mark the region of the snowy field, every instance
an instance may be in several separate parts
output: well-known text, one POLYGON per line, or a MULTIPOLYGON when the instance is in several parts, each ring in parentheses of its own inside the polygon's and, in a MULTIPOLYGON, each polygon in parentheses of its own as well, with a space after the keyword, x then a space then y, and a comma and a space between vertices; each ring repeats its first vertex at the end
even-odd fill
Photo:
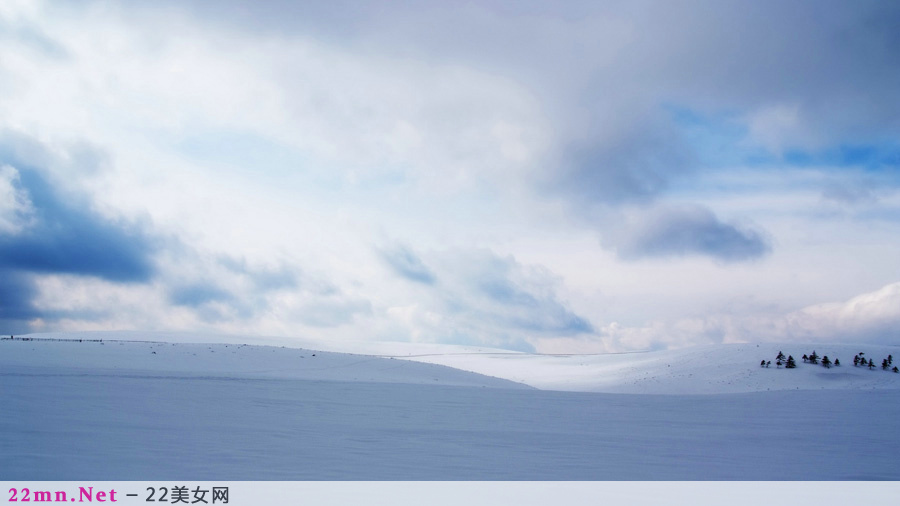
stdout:
POLYGON ((894 347, 826 345, 731 345, 649 353, 585 356, 542 356, 469 348, 400 344, 340 345, 366 354, 350 354, 277 346, 245 346, 238 337, 227 343, 188 343, 216 338, 191 335, 134 333, 36 334, 33 341, 0 340, 0 480, 860 480, 899 480, 900 470, 896 449, 900 443, 900 374, 852 366, 853 355, 863 350, 879 364, 884 355, 900 356, 894 347), (841 359, 842 367, 828 369, 800 362, 800 355, 813 351, 841 359), (777 369, 773 358, 780 349, 798 359, 797 370, 777 369), (86 341, 44 341, 36 338, 82 339, 86 341), (764 357, 773 361, 769 369, 758 367, 764 357))

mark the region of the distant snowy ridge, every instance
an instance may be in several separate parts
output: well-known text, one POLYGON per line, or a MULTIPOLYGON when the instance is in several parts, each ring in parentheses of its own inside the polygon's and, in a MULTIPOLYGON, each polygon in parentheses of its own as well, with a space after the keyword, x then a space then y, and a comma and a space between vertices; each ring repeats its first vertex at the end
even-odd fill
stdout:
POLYGON ((116 340, 113 334, 94 335, 83 333, 72 335, 56 333, 9 337, 0 340, 0 373, 71 375, 115 376, 151 376, 234 379, 282 379, 379 383, 426 384, 450 386, 505 388, 529 388, 522 384, 444 366, 363 355, 317 351, 294 348, 238 344, 180 343, 147 340, 116 340))
POLYGON ((442 364, 513 380, 546 390, 649 394, 714 394, 793 390, 853 390, 900 389, 900 374, 880 370, 881 360, 889 355, 900 356, 900 347, 879 345, 839 344, 779 344, 765 343, 708 345, 681 349, 638 353, 588 355, 538 355, 518 354, 436 355, 411 359, 442 364), (841 366, 828 368, 802 362, 801 357, 814 351, 819 355, 841 360, 841 366), (860 351, 875 359, 877 368, 854 367, 853 358, 860 351), (795 358, 797 368, 776 367, 776 356, 780 351, 795 358), (772 361, 768 369, 760 366, 761 360, 772 361))
POLYGON ((485 386, 505 388, 529 386, 545 390, 653 394, 713 394, 795 390, 859 390, 900 389, 900 374, 881 370, 881 361, 889 355, 900 358, 900 347, 886 345, 779 343, 710 345, 683 349, 638 353, 587 355, 539 355, 477 347, 414 343, 356 342, 319 342, 307 339, 265 338, 158 332, 75 332, 36 334, 16 337, 43 339, 105 340, 107 344, 76 347, 71 341, 52 346, 35 346, 31 354, 26 346, 18 349, 5 346, 0 361, 4 368, 15 365, 100 370, 128 369, 197 375, 238 375, 245 377, 485 386), (839 368, 803 363, 801 355, 813 353, 841 361, 839 368), (861 352, 876 362, 875 370, 853 366, 853 356, 861 352), (795 357, 796 370, 775 366, 778 352, 795 357), (259 342, 281 343, 281 347, 246 345, 259 342), (768 368, 759 366, 762 360, 772 361, 768 368), (426 364, 441 365, 447 368, 431 369, 426 364), (111 340, 144 342, 119 343, 111 340))

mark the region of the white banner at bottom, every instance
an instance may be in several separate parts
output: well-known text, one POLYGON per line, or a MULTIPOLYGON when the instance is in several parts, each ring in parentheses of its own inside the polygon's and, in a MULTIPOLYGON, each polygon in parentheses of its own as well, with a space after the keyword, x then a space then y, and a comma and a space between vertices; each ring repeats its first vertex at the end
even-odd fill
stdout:
POLYGON ((795 506, 806 503, 821 506, 854 504, 862 498, 865 502, 896 501, 900 496, 900 482, 627 482, 361 482, 343 481, 321 482, 228 481, 218 482, 195 482, 181 481, 68 482, 40 481, 0 482, 7 504, 30 503, 107 504, 128 505, 205 505, 262 506, 274 505, 307 506, 514 506, 759 506, 795 506))

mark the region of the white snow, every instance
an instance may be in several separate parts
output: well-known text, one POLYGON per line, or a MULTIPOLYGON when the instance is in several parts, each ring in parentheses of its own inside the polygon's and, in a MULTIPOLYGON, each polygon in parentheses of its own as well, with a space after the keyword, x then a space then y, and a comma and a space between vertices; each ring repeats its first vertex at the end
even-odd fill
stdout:
POLYGON ((0 480, 159 480, 163 479, 226 480, 853 480, 898 480, 900 467, 894 450, 900 442, 900 374, 852 366, 852 356, 862 350, 878 364, 896 347, 848 345, 730 345, 622 355, 544 356, 467 347, 370 343, 333 343, 323 348, 355 347, 359 355, 310 350, 310 341, 290 340, 280 346, 247 346, 238 338, 224 344, 186 342, 222 340, 222 336, 146 333, 67 333, 34 335, 34 340, 0 340, 0 480), (842 366, 829 369, 802 363, 799 356, 813 352, 841 360, 842 366), (779 350, 798 359, 798 369, 775 368, 774 359, 779 350), (761 359, 774 361, 768 369, 758 366, 761 359))
MULTIPOLYGON (((711 345, 664 351, 587 355, 539 355, 483 347, 420 343, 358 341, 320 341, 309 339, 156 332, 70 332, 36 334, 18 337, 41 339, 143 341, 150 346, 180 343, 200 348, 230 345, 231 356, 213 360, 191 348, 171 348, 164 363, 139 354, 127 363, 128 368, 150 367, 173 371, 186 370, 248 374, 253 372, 271 377, 356 381, 418 382, 416 372, 392 379, 379 379, 379 373, 371 371, 348 374, 340 370, 350 363, 369 364, 376 370, 384 368, 391 370, 397 365, 379 365, 378 357, 441 365, 462 371, 503 379, 544 390, 647 394, 715 394, 791 390, 845 390, 900 389, 900 375, 885 374, 881 369, 881 360, 890 355, 900 358, 900 346, 874 345, 772 343, 711 345), (281 355, 274 355, 272 365, 262 365, 233 346, 251 342, 267 344, 284 350, 281 355), (801 356, 813 353, 840 360, 841 366, 828 368, 802 363, 801 356), (319 366, 312 369, 292 363, 295 348, 309 356, 319 350, 319 366), (779 352, 795 357, 797 369, 777 368, 775 357, 779 352), (853 366, 853 356, 861 352, 876 362, 875 370, 853 366), (772 361, 768 369, 759 366, 762 359, 772 361), (341 354, 353 354, 357 358, 345 358, 341 354), (324 360, 336 360, 334 367, 324 360)), ((86 367, 102 367, 102 362, 119 363, 95 352, 88 355, 78 355, 78 360, 95 360, 86 367)), ((452 378, 437 380, 456 384, 452 378)))
POLYGON ((882 359, 890 355, 900 357, 900 347, 877 345, 766 344, 714 345, 653 352, 593 355, 541 355, 506 353, 439 353, 408 358, 415 360, 444 365, 521 382, 540 389, 568 391, 649 394, 715 394, 791 390, 863 390, 900 388, 900 374, 889 374, 881 369, 882 359), (803 363, 801 357, 815 351, 818 355, 840 360, 841 366, 832 368, 803 363), (853 366, 853 356, 861 351, 875 360, 877 366, 874 370, 853 366), (797 364, 795 370, 777 366, 775 358, 780 351, 794 357, 797 364), (767 369, 759 366, 762 359, 772 362, 767 369))
POLYGON ((4 371, 26 369, 58 374, 62 372, 97 375, 163 376, 169 377, 316 380, 321 381, 349 381, 379 383, 434 384, 461 386, 528 388, 523 385, 443 366, 370 356, 281 347, 236 344, 188 343, 117 341, 113 334, 104 338, 99 335, 81 334, 70 336, 46 335, 23 336, 13 340, 4 340, 0 362, 4 371), (67 339, 63 341, 51 341, 47 339, 67 339))

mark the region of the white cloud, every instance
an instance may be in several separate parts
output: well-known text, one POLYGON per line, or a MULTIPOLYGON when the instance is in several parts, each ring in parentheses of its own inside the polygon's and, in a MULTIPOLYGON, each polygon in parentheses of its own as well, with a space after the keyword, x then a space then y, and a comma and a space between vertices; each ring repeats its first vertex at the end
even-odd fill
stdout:
POLYGON ((773 312, 749 314, 714 314, 689 318, 655 321, 644 326, 626 326, 614 323, 599 329, 603 351, 624 351, 675 348, 703 344, 746 342, 792 342, 897 344, 897 330, 900 326, 900 281, 885 286, 880 289, 856 296, 846 301, 819 304, 780 314, 773 312))
POLYGON ((749 138, 747 142, 760 144, 772 152, 780 155, 787 149, 802 147, 809 147, 811 143, 810 135, 806 130, 806 124, 801 115, 801 109, 799 104, 775 104, 762 107, 751 112, 746 119, 749 131, 749 138))
POLYGON ((783 332, 789 337, 808 340, 830 340, 839 342, 854 341, 891 344, 896 344, 898 329, 900 329, 900 281, 885 286, 878 290, 857 296, 845 302, 821 304, 808 307, 788 315, 783 320, 783 332))
POLYGON ((16 234, 27 226, 31 212, 31 202, 27 195, 17 184, 19 177, 18 171, 13 167, 5 164, 0 166, 0 234, 16 234))

